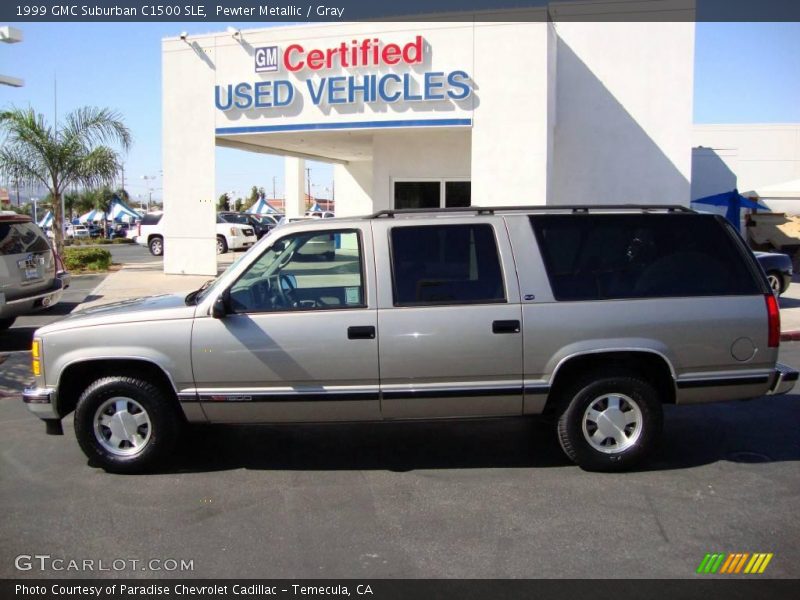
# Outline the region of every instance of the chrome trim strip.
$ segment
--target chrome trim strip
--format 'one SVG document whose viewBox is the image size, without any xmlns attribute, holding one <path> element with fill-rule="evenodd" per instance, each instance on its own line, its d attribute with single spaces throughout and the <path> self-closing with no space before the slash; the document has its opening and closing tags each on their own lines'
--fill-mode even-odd
<svg viewBox="0 0 800 600">
<path fill-rule="evenodd" d="M 768 383 L 769 379 L 769 375 L 749 375 L 751 376 L 704 378 L 697 378 L 676 381 L 677 389 L 688 389 L 710 387 L 718 387 L 740 385 L 755 385 Z"/>
</svg>

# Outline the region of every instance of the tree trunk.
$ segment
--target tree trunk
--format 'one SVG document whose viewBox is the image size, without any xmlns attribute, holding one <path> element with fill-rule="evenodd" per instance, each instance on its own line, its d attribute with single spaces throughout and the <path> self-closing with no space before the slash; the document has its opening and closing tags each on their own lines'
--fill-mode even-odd
<svg viewBox="0 0 800 600">
<path fill-rule="evenodd" d="M 53 213 L 54 217 L 53 224 L 54 241 L 57 254 L 63 258 L 64 244 L 64 221 L 61 209 L 61 192 L 56 189 L 52 195 L 53 199 Z"/>
</svg>

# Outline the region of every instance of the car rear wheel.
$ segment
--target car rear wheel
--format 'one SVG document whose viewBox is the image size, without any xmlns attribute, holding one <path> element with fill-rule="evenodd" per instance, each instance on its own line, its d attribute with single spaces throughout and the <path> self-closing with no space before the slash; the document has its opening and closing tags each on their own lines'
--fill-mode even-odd
<svg viewBox="0 0 800 600">
<path fill-rule="evenodd" d="M 775 294 L 779 295 L 783 292 L 782 285 L 782 278 L 780 273 L 776 271 L 771 271 L 767 273 L 767 277 L 770 287 Z"/>
<path fill-rule="evenodd" d="M 218 255 L 227 253 L 228 247 L 226 240 L 223 236 L 217 236 L 217 242 L 216 251 Z"/>
<path fill-rule="evenodd" d="M 173 398 L 158 386 L 139 378 L 123 376 L 111 376 L 95 380 L 80 396 L 75 413 L 74 426 L 79 445 L 89 459 L 109 472 L 132 473 L 146 471 L 168 457 L 180 432 L 181 419 Z"/>
<path fill-rule="evenodd" d="M 16 320 L 16 317 L 8 317 L 10 318 L 0 319 L 0 331 L 5 330 L 10 328 Z"/>
<path fill-rule="evenodd" d="M 163 244 L 163 239 L 160 237 L 153 237 L 149 242 L 149 249 L 151 253 L 155 256 L 162 256 L 164 251 Z"/>
<path fill-rule="evenodd" d="M 597 372 L 582 379 L 569 389 L 565 395 L 557 426 L 559 441 L 565 453 L 583 469 L 591 471 L 618 471 L 628 469 L 641 462 L 652 450 L 660 435 L 663 417 L 660 399 L 654 387 L 635 373 L 624 371 L 612 372 Z"/>
</svg>

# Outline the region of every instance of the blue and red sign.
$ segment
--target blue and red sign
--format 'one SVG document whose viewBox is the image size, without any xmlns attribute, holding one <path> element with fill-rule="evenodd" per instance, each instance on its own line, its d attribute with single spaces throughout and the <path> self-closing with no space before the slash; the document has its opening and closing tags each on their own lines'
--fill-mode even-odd
<svg viewBox="0 0 800 600">
<path fill-rule="evenodd" d="M 426 49 L 422 36 L 418 35 L 405 44 L 383 43 L 377 38 L 347 41 L 328 48 L 306 48 L 300 44 L 291 44 L 282 51 L 277 45 L 254 48 L 255 73 L 272 73 L 282 69 L 297 76 L 309 73 L 303 83 L 313 106 L 410 102 L 460 101 L 469 97 L 473 90 L 473 82 L 464 70 L 445 71 L 362 73 L 317 77 L 319 71 L 349 69 L 397 69 L 398 65 L 412 67 L 424 64 Z M 294 102 L 297 92 L 294 83 L 288 79 L 275 79 L 215 86 L 215 106 L 221 111 L 260 109 L 289 106 Z"/>
</svg>

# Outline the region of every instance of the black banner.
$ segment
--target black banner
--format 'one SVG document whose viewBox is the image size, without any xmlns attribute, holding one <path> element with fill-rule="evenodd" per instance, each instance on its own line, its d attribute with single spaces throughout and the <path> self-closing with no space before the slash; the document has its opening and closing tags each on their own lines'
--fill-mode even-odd
<svg viewBox="0 0 800 600">
<path fill-rule="evenodd" d="M 412 20 L 423 16 L 428 20 L 459 21 L 535 21 L 539 20 L 574 21 L 800 21 L 800 2 L 792 0 L 584 0 L 577 2 L 562 0 L 421 0 L 404 0 L 396 2 L 376 2 L 372 0 L 262 0 L 154 0 L 149 3 L 144 0 L 100 0 L 72 2 L 68 0 L 4 0 L 0 5 L 0 22 L 70 22 L 74 21 L 125 22 L 193 21 L 200 22 L 285 22 L 290 23 L 371 20 Z"/>
<path fill-rule="evenodd" d="M 553 600 L 585 598 L 668 598 L 672 600 L 696 599 L 709 600 L 717 598 L 728 600 L 796 598 L 797 581 L 761 579 L 713 580 L 688 579 L 684 580 L 361 580 L 354 579 L 326 580 L 89 580 L 4 580 L 0 582 L 0 599 L 36 598 L 70 600 L 97 598 L 105 600 L 174 598 L 215 599 L 283 600 L 307 598 L 361 598 L 373 600 L 429 599 L 488 600 L 520 599 Z"/>
</svg>

